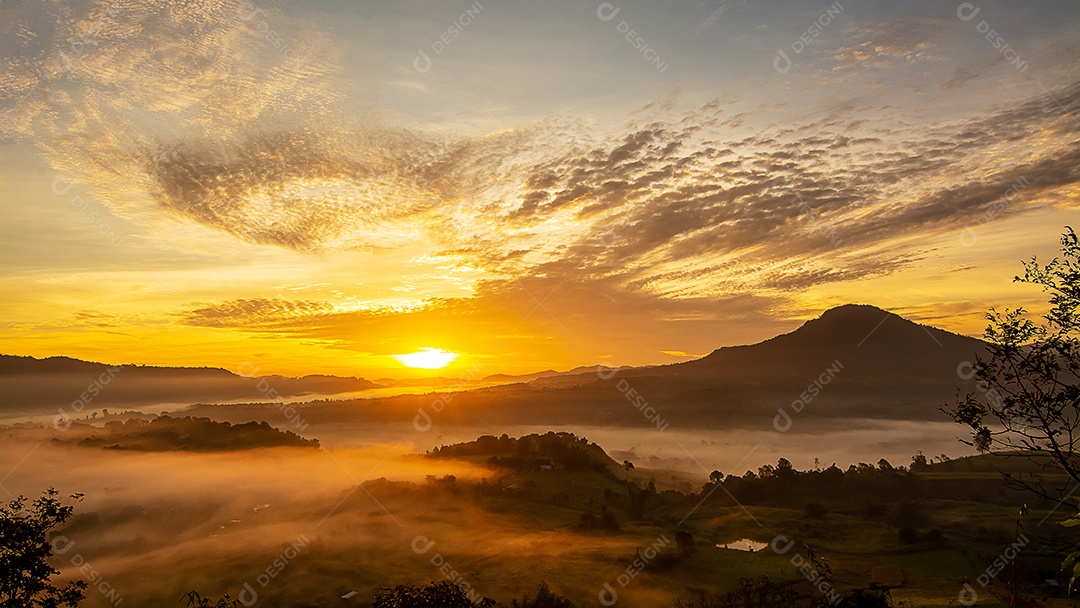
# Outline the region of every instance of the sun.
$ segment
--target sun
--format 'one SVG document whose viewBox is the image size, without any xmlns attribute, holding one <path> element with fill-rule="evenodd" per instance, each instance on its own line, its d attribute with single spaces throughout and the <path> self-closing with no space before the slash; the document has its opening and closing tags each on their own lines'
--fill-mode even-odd
<svg viewBox="0 0 1080 608">
<path fill-rule="evenodd" d="M 425 347 L 416 352 L 405 354 L 396 354 L 392 356 L 407 367 L 425 369 L 439 369 L 446 366 L 457 358 L 458 354 L 435 348 Z"/>
</svg>

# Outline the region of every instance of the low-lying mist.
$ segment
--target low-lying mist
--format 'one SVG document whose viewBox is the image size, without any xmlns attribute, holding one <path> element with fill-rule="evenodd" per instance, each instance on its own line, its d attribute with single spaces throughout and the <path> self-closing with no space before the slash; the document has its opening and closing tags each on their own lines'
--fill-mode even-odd
<svg viewBox="0 0 1080 608">
<path fill-rule="evenodd" d="M 409 547 L 420 521 L 435 517 L 441 522 L 433 533 L 448 544 L 470 535 L 468 522 L 482 519 L 468 513 L 468 505 L 419 504 L 393 484 L 371 481 L 379 478 L 423 484 L 427 475 L 453 475 L 462 480 L 476 480 L 488 472 L 465 462 L 425 459 L 413 453 L 412 445 L 401 443 L 344 448 L 275 448 L 211 453 L 123 451 L 81 447 L 51 440 L 60 433 L 49 430 L 6 430 L 0 448 L 0 462 L 15 468 L 2 484 L 9 494 L 37 497 L 46 486 L 55 486 L 62 494 L 85 493 L 74 517 L 61 531 L 65 538 L 57 547 L 66 551 L 56 558 L 64 576 L 100 580 L 130 605 L 170 605 L 193 588 L 205 595 L 238 594 L 247 582 L 264 596 L 300 598 L 334 579 L 343 587 L 339 596 L 356 587 L 369 595 L 372 588 L 391 583 L 414 568 L 393 561 L 417 556 Z M 288 579 L 288 584 L 259 586 L 257 578 L 294 544 L 297 561 L 272 578 Z M 87 606 L 110 605 L 108 594 L 90 591 Z M 304 570 L 322 564 L 312 583 Z M 78 571 L 88 563 L 95 575 Z M 451 506 L 460 516 L 446 515 Z M 440 578 L 435 570 L 427 578 Z"/>
<path fill-rule="evenodd" d="M 399 425 L 312 424 L 301 434 L 320 439 L 322 447 L 282 447 L 210 452 L 107 449 L 77 445 L 80 429 L 26 428 L 1 430 L 0 463 L 11 472 L 2 484 L 8 494 L 34 497 L 53 485 L 64 494 L 85 493 L 73 519 L 60 531 L 55 561 L 64 576 L 91 582 L 85 606 L 161 606 L 174 604 L 191 589 L 214 599 L 224 594 L 274 605 L 367 605 L 375 589 L 405 583 L 419 584 L 446 579 L 503 602 L 532 590 L 542 579 L 573 598 L 594 597 L 605 581 L 622 573 L 633 553 L 656 535 L 655 531 L 609 536 L 576 533 L 573 527 L 586 504 L 571 505 L 555 495 L 548 506 L 486 498 L 482 506 L 465 486 L 486 479 L 498 493 L 514 482 L 508 472 L 472 462 L 423 456 L 430 448 L 505 432 L 513 436 L 564 429 L 601 445 L 615 461 L 632 460 L 638 468 L 631 477 L 643 483 L 655 477 L 659 488 L 668 489 L 677 474 L 681 487 L 698 489 L 713 468 L 736 475 L 784 457 L 802 468 L 888 459 L 898 466 L 909 463 L 913 446 L 929 454 L 961 455 L 953 425 L 878 420 L 846 421 L 842 428 L 809 416 L 785 433 L 772 428 L 722 431 L 669 428 L 663 431 L 603 426 L 568 428 L 517 426 L 505 429 L 435 425 L 425 431 Z M 620 605 L 653 606 L 670 602 L 671 584 L 646 577 Z M 297 430 L 284 420 L 271 420 L 283 430 Z M 451 476 L 462 485 L 436 481 Z"/>
</svg>

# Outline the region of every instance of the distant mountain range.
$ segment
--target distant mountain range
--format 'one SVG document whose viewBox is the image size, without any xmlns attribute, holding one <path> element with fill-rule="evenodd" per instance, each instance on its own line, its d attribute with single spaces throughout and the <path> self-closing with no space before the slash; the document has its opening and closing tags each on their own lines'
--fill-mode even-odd
<svg viewBox="0 0 1080 608">
<path fill-rule="evenodd" d="M 58 407 L 92 410 L 104 408 L 140 407 L 157 404 L 174 403 L 182 406 L 194 403 L 244 400 L 261 401 L 310 395 L 327 395 L 366 390 L 380 386 L 362 378 L 315 375 L 293 378 L 274 375 L 255 377 L 245 377 L 220 368 L 191 368 L 130 365 L 109 365 L 62 357 L 37 358 L 0 354 L 0 413 L 7 415 L 29 415 L 55 412 Z M 77 405 L 79 401 L 86 402 L 81 408 Z"/>
<path fill-rule="evenodd" d="M 316 403 L 302 409 L 305 420 L 312 423 L 373 422 L 427 425 L 499 428 L 516 424 L 541 425 L 608 425 L 663 428 L 710 428 L 792 426 L 805 430 L 847 423 L 855 419 L 944 421 L 939 408 L 958 393 L 976 390 L 972 381 L 961 376 L 963 364 L 986 352 L 984 342 L 913 322 L 873 306 L 847 305 L 829 310 L 794 331 L 757 344 L 721 348 L 700 359 L 669 365 L 616 369 L 589 367 L 556 374 L 544 373 L 517 383 L 465 391 Z M 206 407 L 193 411 L 204 416 L 228 416 L 235 421 L 258 420 L 266 414 L 257 407 Z"/>
<path fill-rule="evenodd" d="M 753 421 L 755 425 L 774 420 L 782 408 L 789 418 L 820 423 L 850 418 L 942 420 L 937 408 L 961 391 L 974 390 L 973 384 L 958 373 L 958 367 L 986 351 L 983 341 L 912 322 L 871 305 L 845 305 L 829 310 L 793 331 L 753 345 L 719 348 L 703 358 L 675 364 L 617 369 L 583 367 L 562 373 L 550 370 L 522 376 L 494 375 L 482 380 L 503 385 L 445 394 L 439 407 L 440 393 L 314 403 L 301 408 L 307 422 L 412 422 L 421 409 L 439 425 L 582 424 L 641 426 L 722 426 Z M 243 400 L 269 402 L 257 379 L 242 377 L 222 369 L 121 366 L 91 409 L 143 403 L 206 403 Z M 0 356 L 0 411 L 33 413 L 69 404 L 110 367 L 59 357 L 40 360 L 27 357 Z M 381 386 L 360 378 L 269 376 L 265 384 L 284 397 L 352 392 Z M 223 406 L 203 405 L 189 411 L 193 414 L 242 421 L 267 419 L 264 405 Z"/>
</svg>

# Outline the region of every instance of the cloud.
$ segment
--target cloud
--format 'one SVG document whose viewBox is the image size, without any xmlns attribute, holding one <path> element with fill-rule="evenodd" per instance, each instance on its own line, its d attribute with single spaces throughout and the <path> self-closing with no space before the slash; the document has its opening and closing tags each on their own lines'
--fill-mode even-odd
<svg viewBox="0 0 1080 608">
<path fill-rule="evenodd" d="M 1077 182 L 1077 151 L 1066 111 L 1077 108 L 1080 86 L 1075 83 L 1011 107 L 945 124 L 905 125 L 889 118 L 890 108 L 843 106 L 756 131 L 718 99 L 688 110 L 671 103 L 650 104 L 618 127 L 603 127 L 578 117 L 555 117 L 483 136 L 424 132 L 354 120 L 342 108 L 332 49 L 311 26 L 270 10 L 256 12 L 223 0 L 113 4 L 84 1 L 56 14 L 32 8 L 18 8 L 17 35 L 3 66 L 2 135 L 38 145 L 56 169 L 86 182 L 114 212 L 131 217 L 166 215 L 197 223 L 238 239 L 319 256 L 343 250 L 406 249 L 451 269 L 468 269 L 492 285 L 509 285 L 522 278 L 557 279 L 571 269 L 577 277 L 611 293 L 687 301 L 759 292 L 777 293 L 894 271 L 919 259 L 921 252 L 894 246 L 897 236 L 930 235 L 975 221 L 1021 176 L 1030 182 L 1000 217 L 1034 210 Z M 855 30 L 832 55 L 839 70 L 935 59 L 935 44 L 913 22 L 881 23 Z M 244 299 L 185 312 L 188 323 L 212 325 L 245 318 L 254 325 L 332 314 L 320 305 Z"/>
<path fill-rule="evenodd" d="M 332 313 L 334 309 L 330 303 L 298 300 L 270 299 L 240 299 L 209 305 L 193 306 L 179 314 L 187 325 L 210 327 L 222 327 L 245 328 L 257 331 L 262 331 L 292 327 L 309 326 L 311 322 Z"/>
<path fill-rule="evenodd" d="M 899 64 L 911 64 L 941 59 L 935 40 L 944 24 L 939 20 L 917 17 L 913 18 L 898 18 L 870 23 L 857 27 L 847 35 L 848 43 L 832 51 L 833 71 L 862 70 L 869 68 L 882 69 L 892 68 Z"/>
</svg>

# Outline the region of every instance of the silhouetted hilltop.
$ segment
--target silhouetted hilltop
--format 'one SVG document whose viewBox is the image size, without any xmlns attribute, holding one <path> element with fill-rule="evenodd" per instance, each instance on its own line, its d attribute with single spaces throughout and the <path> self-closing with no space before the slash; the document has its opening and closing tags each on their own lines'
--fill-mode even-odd
<svg viewBox="0 0 1080 608">
<path fill-rule="evenodd" d="M 549 432 L 545 434 L 531 434 L 516 438 L 504 434 L 499 437 L 484 435 L 473 441 L 438 447 L 429 452 L 431 457 L 460 459 L 479 457 L 494 465 L 518 469 L 547 467 L 569 470 L 591 470 L 614 473 L 621 466 L 608 455 L 602 447 L 572 433 L 562 432 Z"/>
<path fill-rule="evenodd" d="M 751 345 L 720 348 L 700 359 L 678 364 L 610 370 L 600 375 L 593 366 L 519 383 L 462 391 L 458 382 L 444 391 L 450 399 L 440 399 L 440 392 L 369 399 L 359 398 L 313 403 L 304 408 L 304 420 L 312 423 L 387 422 L 411 424 L 427 415 L 437 425 L 590 424 L 665 428 L 669 426 L 722 428 L 733 424 L 768 428 L 782 407 L 805 430 L 812 421 L 830 424 L 854 418 L 942 421 L 938 408 L 960 391 L 976 390 L 968 375 L 970 362 L 986 350 L 983 341 L 915 323 L 871 305 L 846 305 L 829 310 L 791 332 Z M 188 412 L 237 422 L 266 419 L 265 406 L 281 396 L 315 393 L 333 394 L 343 388 L 372 386 L 367 380 L 320 377 L 246 379 L 219 369 L 146 368 L 121 365 L 113 375 L 106 397 L 95 399 L 89 409 L 131 404 L 131 400 L 185 403 L 246 400 L 253 403 L 225 408 L 205 404 Z M 0 408 L 30 403 L 64 407 L 96 380 L 83 374 L 48 373 L 37 375 L 0 375 Z M 66 360 L 72 368 L 108 371 L 108 367 Z M 31 365 L 22 358 L 4 357 L 0 366 Z M 453 405 L 436 409 L 432 405 L 440 400 Z"/>
<path fill-rule="evenodd" d="M 103 429 L 84 425 L 73 425 L 71 430 L 78 434 L 87 435 L 77 442 L 79 446 L 142 451 L 162 451 L 179 450 L 202 451 L 225 451 L 272 447 L 293 447 L 316 448 L 320 445 L 317 439 L 306 439 L 290 431 L 282 431 L 264 422 L 252 422 L 234 425 L 227 422 L 216 422 L 206 418 L 162 416 L 151 420 L 132 419 L 108 422 Z"/>
<path fill-rule="evenodd" d="M 314 423 L 356 421 L 410 423 L 423 411 L 438 425 L 589 424 L 650 427 L 771 428 L 782 407 L 801 430 L 863 418 L 943 421 L 939 408 L 957 393 L 977 390 L 968 376 L 968 364 L 986 350 L 984 342 L 913 322 L 873 306 L 849 305 L 831 309 L 793 331 L 753 345 L 720 348 L 702 359 L 671 365 L 607 370 L 601 375 L 595 367 L 584 373 L 544 377 L 528 382 L 452 393 L 450 404 L 437 412 L 431 405 L 441 400 L 438 393 L 340 401 L 305 407 L 305 420 Z M 198 410 L 200 414 L 260 419 L 258 408 L 225 412 L 209 406 Z"/>
<path fill-rule="evenodd" d="M 0 354 L 0 414 L 28 414 L 55 413 L 60 407 L 73 417 L 82 409 L 129 407 L 166 403 L 187 404 L 202 401 L 231 401 L 235 400 L 268 401 L 287 397 L 336 394 L 366 390 L 380 386 L 362 378 L 315 375 L 293 378 L 275 375 L 252 377 L 245 377 L 223 369 L 207 367 L 164 367 L 133 365 L 109 365 L 62 357 L 36 358 Z"/>
<path fill-rule="evenodd" d="M 707 374 L 740 374 L 749 369 L 771 369 L 774 374 L 783 375 L 811 373 L 826 367 L 833 361 L 840 360 L 847 372 L 877 376 L 892 375 L 915 375 L 933 377 L 945 373 L 955 377 L 955 367 L 959 362 L 972 359 L 975 353 L 984 351 L 985 344 L 980 340 L 915 323 L 895 314 L 870 305 L 849 304 L 830 309 L 791 332 L 751 345 L 719 348 L 702 359 L 667 366 L 663 369 L 678 373 Z"/>
</svg>

